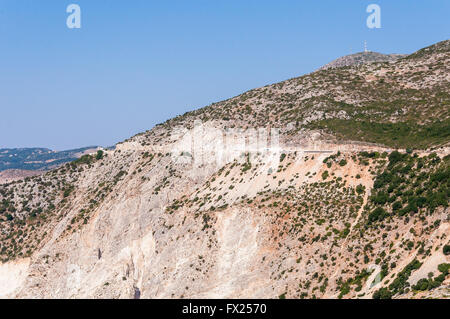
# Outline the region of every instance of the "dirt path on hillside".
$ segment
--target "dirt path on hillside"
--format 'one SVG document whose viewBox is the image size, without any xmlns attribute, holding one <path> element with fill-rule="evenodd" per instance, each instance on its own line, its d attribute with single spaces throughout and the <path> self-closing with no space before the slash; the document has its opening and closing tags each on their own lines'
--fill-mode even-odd
<svg viewBox="0 0 450 319">
<path fill-rule="evenodd" d="M 346 249 L 349 239 L 353 232 L 354 228 L 358 223 L 362 216 L 362 214 L 364 210 L 365 205 L 367 204 L 369 193 L 367 188 L 364 196 L 362 205 L 358 212 L 357 216 L 355 220 L 351 225 L 350 230 L 347 236 L 344 241 L 341 245 L 340 249 L 339 254 L 343 255 L 342 254 L 343 249 Z M 330 278 L 331 279 L 336 277 L 341 270 L 341 266 L 340 268 L 339 266 Z"/>
<path fill-rule="evenodd" d="M 369 194 L 368 190 L 367 189 L 363 198 L 363 202 L 361 207 L 358 212 L 357 216 L 353 223 L 351 225 L 350 230 L 341 247 L 341 252 L 342 250 L 342 249 L 347 243 L 350 237 L 351 236 L 355 226 L 357 225 L 362 216 L 362 214 L 367 203 Z"/>
</svg>

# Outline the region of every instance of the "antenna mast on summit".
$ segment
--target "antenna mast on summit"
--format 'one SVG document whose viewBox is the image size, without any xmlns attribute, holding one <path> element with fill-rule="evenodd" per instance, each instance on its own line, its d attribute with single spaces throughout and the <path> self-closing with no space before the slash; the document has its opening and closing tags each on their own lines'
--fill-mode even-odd
<svg viewBox="0 0 450 319">
<path fill-rule="evenodd" d="M 368 52 L 367 47 L 367 41 L 364 41 L 364 52 L 367 53 Z"/>
</svg>

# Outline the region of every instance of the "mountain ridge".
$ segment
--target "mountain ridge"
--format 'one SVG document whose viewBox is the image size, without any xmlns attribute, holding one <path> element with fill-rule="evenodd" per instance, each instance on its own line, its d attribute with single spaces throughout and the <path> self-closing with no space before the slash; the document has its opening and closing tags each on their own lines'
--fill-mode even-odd
<svg viewBox="0 0 450 319">
<path fill-rule="evenodd" d="M 158 125 L 156 129 L 169 129 L 176 126 L 192 127 L 195 119 L 205 122 L 213 120 L 221 127 L 231 126 L 240 127 L 276 127 L 283 128 L 291 122 L 294 126 L 286 134 L 296 134 L 302 131 L 318 131 L 323 135 L 330 137 L 329 133 L 340 139 L 350 139 L 374 143 L 381 143 L 389 147 L 407 148 L 417 144 L 419 148 L 430 147 L 434 144 L 445 144 L 449 137 L 445 132 L 450 131 L 449 114 L 450 96 L 450 40 L 445 40 L 392 63 L 378 62 L 349 67 L 321 70 L 295 78 L 247 91 L 240 95 L 178 116 Z M 137 135 L 154 135 L 155 129 Z M 369 136 L 362 135 L 361 126 L 365 127 Z M 386 130 L 387 139 L 379 135 Z M 392 134 L 399 134 L 398 138 L 394 140 Z"/>
</svg>

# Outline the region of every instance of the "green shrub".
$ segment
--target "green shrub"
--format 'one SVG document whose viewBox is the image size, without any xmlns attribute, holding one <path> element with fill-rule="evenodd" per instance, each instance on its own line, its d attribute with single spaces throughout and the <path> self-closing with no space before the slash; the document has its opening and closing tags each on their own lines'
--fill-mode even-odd
<svg viewBox="0 0 450 319">
<path fill-rule="evenodd" d="M 376 208 L 376 209 L 372 211 L 369 215 L 369 224 L 377 221 L 381 221 L 388 216 L 388 214 L 383 208 L 379 207 Z"/>
<path fill-rule="evenodd" d="M 440 264 L 438 265 L 438 269 L 443 275 L 444 273 L 444 276 L 448 275 L 450 268 L 450 263 L 442 263 L 444 264 Z"/>
<path fill-rule="evenodd" d="M 381 288 L 374 293 L 372 298 L 375 299 L 391 299 L 392 297 L 392 293 L 386 288 Z"/>
<path fill-rule="evenodd" d="M 96 156 L 96 160 L 101 160 L 103 158 L 104 154 L 105 153 L 101 150 L 98 150 Z"/>
<path fill-rule="evenodd" d="M 340 166 L 342 167 L 347 165 L 347 161 L 344 159 L 342 159 L 339 163 Z"/>
<path fill-rule="evenodd" d="M 356 192 L 360 195 L 364 193 L 365 191 L 365 186 L 362 185 L 362 184 L 358 184 L 360 185 L 357 185 L 356 190 Z"/>
<path fill-rule="evenodd" d="M 443 247 L 443 251 L 444 255 L 450 255 L 450 245 L 446 245 Z"/>
</svg>

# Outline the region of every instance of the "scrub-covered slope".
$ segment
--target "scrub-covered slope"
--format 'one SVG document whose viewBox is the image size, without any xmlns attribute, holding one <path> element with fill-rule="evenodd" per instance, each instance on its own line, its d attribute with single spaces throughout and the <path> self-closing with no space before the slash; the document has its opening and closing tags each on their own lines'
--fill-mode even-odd
<svg viewBox="0 0 450 319">
<path fill-rule="evenodd" d="M 116 149 L 94 153 L 42 175 L 0 185 L 0 297 L 92 298 L 192 298 L 245 297 L 252 298 L 411 298 L 448 296 L 450 239 L 448 207 L 450 163 L 448 144 L 449 63 L 449 40 L 394 62 L 330 69 L 247 92 L 240 96 L 178 117 L 117 145 Z M 394 145 L 405 149 L 393 152 Z"/>
</svg>

